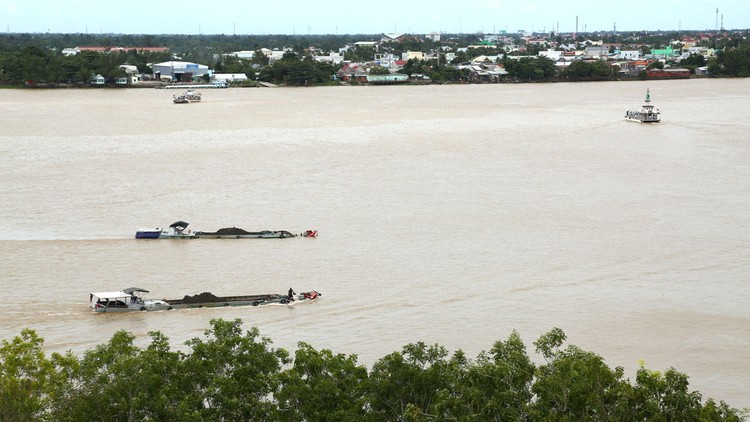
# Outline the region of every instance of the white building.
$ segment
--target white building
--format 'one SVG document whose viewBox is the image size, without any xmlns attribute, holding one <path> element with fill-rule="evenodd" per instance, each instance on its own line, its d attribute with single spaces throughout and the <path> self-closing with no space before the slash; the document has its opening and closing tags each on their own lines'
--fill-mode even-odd
<svg viewBox="0 0 750 422">
<path fill-rule="evenodd" d="M 314 60 L 318 62 L 325 62 L 330 63 L 334 65 L 339 65 L 344 61 L 344 57 L 341 53 L 332 52 L 328 55 L 318 55 L 314 56 Z"/>
<path fill-rule="evenodd" d="M 133 65 L 120 65 L 119 68 L 124 70 L 126 74 L 125 83 L 128 84 L 134 84 L 138 83 L 139 79 L 139 73 L 137 67 Z M 120 82 L 122 81 L 117 81 Z"/>
<path fill-rule="evenodd" d="M 254 57 L 255 51 L 244 50 L 243 51 L 239 51 L 231 53 L 231 55 L 233 55 L 238 58 L 243 59 L 251 59 Z"/>
<path fill-rule="evenodd" d="M 164 63 L 153 64 L 152 68 L 156 79 L 182 80 L 194 77 L 201 77 L 209 72 L 208 66 L 189 62 L 175 61 L 162 62 Z"/>
<path fill-rule="evenodd" d="M 587 57 L 597 59 L 605 57 L 610 53 L 607 47 L 602 45 L 592 45 L 592 46 L 586 46 L 584 55 Z"/>
<path fill-rule="evenodd" d="M 214 81 L 219 81 L 227 83 L 234 82 L 238 82 L 245 81 L 248 79 L 246 74 L 242 73 L 217 73 L 213 75 Z"/>
<path fill-rule="evenodd" d="M 394 66 L 397 59 L 391 52 L 387 54 L 375 54 L 374 58 L 375 64 L 386 68 L 390 68 Z"/>
<path fill-rule="evenodd" d="M 562 56 L 563 55 L 563 51 L 553 50 L 554 49 L 549 49 L 545 51 L 541 51 L 537 54 L 541 57 L 546 57 L 554 61 L 558 61 Z"/>
<path fill-rule="evenodd" d="M 616 56 L 618 59 L 631 60 L 640 60 L 641 58 L 641 54 L 640 50 L 624 50 L 616 52 Z"/>
<path fill-rule="evenodd" d="M 293 52 L 293 49 L 289 48 L 285 48 L 281 50 L 276 49 L 272 50 L 268 50 L 264 49 L 263 51 L 265 55 L 269 58 L 269 63 L 272 64 L 276 61 L 282 59 L 284 55 L 288 52 Z"/>
</svg>

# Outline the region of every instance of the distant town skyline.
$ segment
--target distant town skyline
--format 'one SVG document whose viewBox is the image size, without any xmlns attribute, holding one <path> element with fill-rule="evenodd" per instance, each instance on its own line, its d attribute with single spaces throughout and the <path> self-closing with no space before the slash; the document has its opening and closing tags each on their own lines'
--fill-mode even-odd
<svg viewBox="0 0 750 422">
<path fill-rule="evenodd" d="M 92 2 L 80 0 L 0 0 L 0 31 L 10 33 L 171 34 L 287 34 L 291 35 L 316 34 L 437 33 L 561 32 L 628 31 L 745 29 L 750 28 L 750 3 L 746 0 L 653 0 L 647 3 L 585 0 L 566 2 L 547 0 L 533 0 L 526 2 L 502 0 L 469 0 L 461 2 L 440 0 L 408 2 L 391 0 L 331 7 L 307 0 L 288 0 L 282 3 L 266 2 L 243 2 L 182 0 L 178 2 L 157 3 L 143 2 L 138 3 Z"/>
</svg>

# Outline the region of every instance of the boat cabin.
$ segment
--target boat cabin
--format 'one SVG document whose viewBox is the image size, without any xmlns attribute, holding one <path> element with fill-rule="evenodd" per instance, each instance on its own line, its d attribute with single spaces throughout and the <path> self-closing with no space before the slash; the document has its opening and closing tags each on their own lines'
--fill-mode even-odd
<svg viewBox="0 0 750 422">
<path fill-rule="evenodd" d="M 119 291 L 97 292 L 90 293 L 90 307 L 97 312 L 121 312 L 135 310 L 152 310 L 150 308 L 166 306 L 166 303 L 162 301 L 148 300 L 143 299 L 139 294 L 144 293 L 148 293 L 148 290 L 136 287 L 132 287 Z"/>
</svg>

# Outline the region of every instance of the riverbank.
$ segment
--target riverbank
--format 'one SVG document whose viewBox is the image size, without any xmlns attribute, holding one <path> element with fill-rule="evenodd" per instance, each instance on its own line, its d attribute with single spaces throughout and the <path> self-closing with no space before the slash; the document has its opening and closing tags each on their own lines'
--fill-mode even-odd
<svg viewBox="0 0 750 422">
<path fill-rule="evenodd" d="M 200 88 L 204 89 L 221 88 L 248 88 L 281 87 L 307 88 L 329 86 L 395 86 L 456 85 L 478 85 L 517 84 L 574 83 L 602 82 L 655 81 L 678 80 L 713 79 L 743 79 L 745 78 L 734 77 L 703 75 L 693 75 L 689 78 L 678 77 L 600 79 L 595 78 L 587 79 L 558 78 L 551 80 L 524 80 L 518 79 L 493 82 L 451 81 L 435 81 L 420 79 L 395 82 L 351 82 L 335 81 L 325 84 L 312 84 L 305 86 L 294 85 L 290 86 L 284 85 L 277 85 L 266 82 L 251 81 L 238 84 L 229 84 L 225 87 L 219 87 L 212 84 L 177 83 L 169 83 L 149 81 L 123 85 L 113 84 L 94 85 L 90 84 L 72 84 L 68 83 L 54 84 L 28 84 L 0 85 L 0 89 L 127 89 L 158 88 L 175 89 Z"/>
</svg>

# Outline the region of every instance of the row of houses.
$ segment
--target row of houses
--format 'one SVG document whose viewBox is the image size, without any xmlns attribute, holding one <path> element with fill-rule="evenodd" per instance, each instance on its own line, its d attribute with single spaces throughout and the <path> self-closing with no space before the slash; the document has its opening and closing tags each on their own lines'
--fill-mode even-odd
<svg viewBox="0 0 750 422">
<path fill-rule="evenodd" d="M 623 45 L 607 44 L 601 41 L 589 40 L 567 44 L 557 44 L 544 37 L 532 35 L 522 37 L 522 42 L 518 44 L 518 38 L 502 34 L 486 35 L 478 44 L 460 48 L 442 46 L 431 51 L 406 51 L 398 55 L 385 52 L 384 44 L 397 42 L 415 36 L 406 34 L 384 33 L 379 41 L 364 41 L 352 43 L 331 52 L 324 52 L 314 47 L 305 50 L 317 61 L 329 63 L 340 68 L 336 77 L 342 80 L 388 83 L 401 81 L 404 77 L 396 73 L 410 60 L 436 60 L 443 63 L 451 63 L 462 53 L 472 56 L 470 49 L 489 48 L 500 50 L 500 54 L 492 56 L 480 55 L 473 58 L 471 62 L 455 65 L 460 69 L 468 69 L 477 80 L 500 80 L 508 74 L 500 63 L 508 53 L 514 58 L 531 57 L 523 54 L 534 44 L 539 51 L 534 57 L 545 57 L 553 61 L 558 67 L 563 68 L 578 60 L 604 60 L 620 66 L 622 76 L 636 76 L 653 61 L 678 61 L 693 54 L 701 54 L 707 58 L 715 56 L 715 51 L 699 45 L 703 38 L 683 38 L 675 41 L 663 49 L 652 49 L 649 55 L 637 48 L 623 49 Z M 214 74 L 207 65 L 174 60 L 152 65 L 154 75 L 138 75 L 138 71 L 134 66 L 122 65 L 127 77 L 118 79 L 117 84 L 134 84 L 145 78 L 163 81 L 190 81 L 208 74 L 211 79 L 226 82 L 235 82 L 247 80 L 247 74 Z M 65 48 L 62 53 L 66 55 L 78 54 L 85 51 L 94 51 L 103 53 L 121 51 L 133 51 L 164 52 L 169 50 L 165 47 L 84 47 Z M 226 54 L 249 61 L 257 54 L 263 54 L 271 64 L 280 59 L 292 49 L 273 49 L 263 48 L 255 51 L 243 50 Z M 373 59 L 365 63 L 351 63 L 345 60 L 346 51 L 358 47 L 368 47 L 374 51 Z M 684 77 L 684 69 L 665 69 L 658 77 Z M 384 67 L 390 71 L 390 75 L 369 75 L 369 69 L 375 66 Z M 440 34 L 434 33 L 424 37 L 440 42 Z"/>
<path fill-rule="evenodd" d="M 76 46 L 78 47 L 64 48 L 61 52 L 62 55 L 67 56 L 75 55 L 87 51 L 102 53 L 121 52 L 135 51 L 142 52 L 167 52 L 170 50 L 166 47 L 142 47 L 138 46 L 130 47 L 124 47 L 112 46 L 108 47 L 94 46 Z"/>
</svg>

